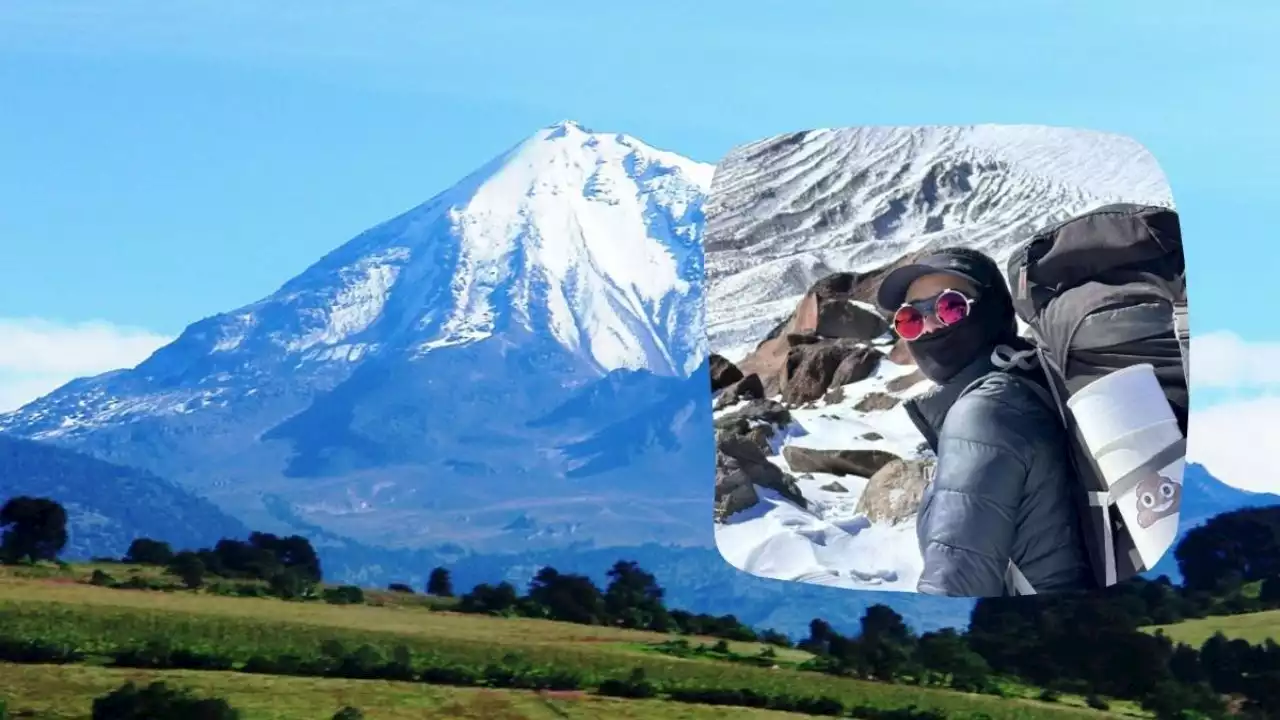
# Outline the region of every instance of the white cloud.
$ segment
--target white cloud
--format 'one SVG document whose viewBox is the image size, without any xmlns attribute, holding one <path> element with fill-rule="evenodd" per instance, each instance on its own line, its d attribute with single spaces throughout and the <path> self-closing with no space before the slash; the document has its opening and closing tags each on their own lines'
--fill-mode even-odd
<svg viewBox="0 0 1280 720">
<path fill-rule="evenodd" d="M 1193 337 L 1191 349 L 1191 382 L 1194 390 L 1214 389 L 1255 390 L 1266 388 L 1280 389 L 1280 341 L 1246 341 L 1231 331 L 1217 331 Z"/>
<path fill-rule="evenodd" d="M 1198 410 L 1193 403 L 1188 436 L 1188 460 L 1202 465 L 1219 480 L 1234 487 L 1257 492 L 1280 493 L 1280 466 L 1274 453 L 1275 444 L 1280 436 L 1280 395 L 1263 395 L 1251 399 L 1231 401 Z"/>
<path fill-rule="evenodd" d="M 1280 494 L 1280 467 L 1270 450 L 1280 437 L 1280 341 L 1247 341 L 1229 330 L 1193 336 L 1191 352 L 1192 411 L 1189 432 L 1188 460 L 1201 464 L 1222 482 L 1240 489 Z"/>
<path fill-rule="evenodd" d="M 0 318 L 0 413 L 14 410 L 75 378 L 94 375 L 114 369 L 134 367 L 172 339 L 143 329 L 122 327 L 99 321 L 75 324 L 63 324 L 35 318 Z"/>
</svg>

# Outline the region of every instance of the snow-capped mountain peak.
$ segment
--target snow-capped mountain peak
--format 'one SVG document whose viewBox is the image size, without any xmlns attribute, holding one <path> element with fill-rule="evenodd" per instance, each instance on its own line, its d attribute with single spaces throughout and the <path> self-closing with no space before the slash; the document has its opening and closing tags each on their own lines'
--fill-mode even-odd
<svg viewBox="0 0 1280 720">
<path fill-rule="evenodd" d="M 79 381 L 0 419 L 0 428 L 47 437 L 129 416 L 187 413 L 275 387 L 304 396 L 334 388 L 370 358 L 420 358 L 432 352 L 495 338 L 517 344 L 529 336 L 552 341 L 598 376 L 619 368 L 644 369 L 663 375 L 688 375 L 706 355 L 700 301 L 702 277 L 701 207 L 714 167 L 648 146 L 628 135 L 592 132 L 569 120 L 539 130 L 430 200 L 353 238 L 259 301 L 197 322 L 135 369 Z"/>
</svg>

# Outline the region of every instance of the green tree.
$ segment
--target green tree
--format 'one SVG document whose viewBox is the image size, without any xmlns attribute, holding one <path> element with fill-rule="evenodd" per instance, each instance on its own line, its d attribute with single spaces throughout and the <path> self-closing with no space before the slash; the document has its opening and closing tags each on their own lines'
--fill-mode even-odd
<svg viewBox="0 0 1280 720">
<path fill-rule="evenodd" d="M 520 599 L 514 586 L 510 583 L 505 581 L 496 585 L 480 584 L 460 598 L 459 609 L 464 612 L 475 613 L 502 614 L 508 613 L 516 607 Z"/>
<path fill-rule="evenodd" d="M 454 593 L 450 574 L 449 570 L 443 567 L 437 567 L 431 571 L 426 588 L 426 594 L 439 597 L 453 597 Z"/>
<path fill-rule="evenodd" d="M 1241 582 L 1253 582 L 1280 575 L 1280 505 L 1239 509 L 1218 515 L 1188 532 L 1174 549 L 1174 555 L 1184 579 L 1184 586 L 1189 589 L 1216 592 L 1222 592 Z"/>
<path fill-rule="evenodd" d="M 939 631 L 925 633 L 920 637 L 916 647 L 916 661 L 926 674 L 925 681 L 933 681 L 937 675 L 964 690 L 978 690 L 986 684 L 991 671 L 985 660 L 970 648 L 964 638 L 951 627 Z"/>
<path fill-rule="evenodd" d="M 313 590 L 314 586 L 308 573 L 295 567 L 282 570 L 271 577 L 269 584 L 269 588 L 272 594 L 282 599 L 289 600 L 295 600 L 306 596 Z"/>
<path fill-rule="evenodd" d="M 901 615 L 884 604 L 876 604 L 868 607 L 861 621 L 862 632 L 859 641 L 873 677 L 887 681 L 895 678 L 906 670 L 913 656 L 915 639 Z"/>
<path fill-rule="evenodd" d="M 310 583 L 320 583 L 322 579 L 322 570 L 318 555 L 308 539 L 297 534 L 282 538 L 268 533 L 254 532 L 249 535 L 248 545 L 255 549 L 269 554 L 273 561 L 284 568 L 293 570 Z"/>
<path fill-rule="evenodd" d="M 1190 686 L 1172 682 L 1163 682 L 1141 700 L 1140 707 L 1154 714 L 1157 720 L 1183 720 L 1189 717 L 1223 718 L 1226 713 L 1225 703 L 1215 692 L 1206 686 Z"/>
<path fill-rule="evenodd" d="M 624 627 L 634 629 L 645 629 L 661 632 L 669 631 L 672 621 L 663 601 L 664 593 L 653 574 L 643 571 L 636 562 L 619 560 L 608 572 L 610 582 L 604 594 L 605 609 L 610 619 Z"/>
<path fill-rule="evenodd" d="M 1266 608 L 1271 609 L 1280 607 L 1280 576 L 1272 576 L 1263 580 L 1260 589 L 1259 600 Z"/>
<path fill-rule="evenodd" d="M 544 610 L 549 619 L 580 624 L 601 624 L 607 616 L 603 596 L 589 578 L 574 574 L 563 574 L 550 567 L 544 567 L 537 572 L 530 584 L 526 599 L 532 604 Z"/>
<path fill-rule="evenodd" d="M 27 561 L 56 560 L 68 541 L 66 510 L 58 503 L 46 498 L 19 496 L 10 499 L 0 510 L 0 529 L 4 529 L 0 541 L 0 560 L 11 563 Z"/>
<path fill-rule="evenodd" d="M 205 563 L 195 552 L 184 551 L 175 555 L 168 567 L 168 571 L 179 578 L 185 587 L 192 590 L 200 588 L 203 584 L 206 571 Z"/>
<path fill-rule="evenodd" d="M 130 545 L 123 560 L 127 563 L 163 566 L 167 566 L 172 560 L 174 555 L 172 548 L 167 542 L 158 541 L 147 538 L 136 538 Z"/>
</svg>

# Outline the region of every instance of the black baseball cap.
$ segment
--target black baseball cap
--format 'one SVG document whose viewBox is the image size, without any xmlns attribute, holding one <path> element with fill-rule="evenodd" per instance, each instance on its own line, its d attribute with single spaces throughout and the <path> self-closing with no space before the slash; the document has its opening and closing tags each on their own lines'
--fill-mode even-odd
<svg viewBox="0 0 1280 720">
<path fill-rule="evenodd" d="M 885 276 L 877 291 L 877 303 L 883 310 L 896 310 L 904 301 L 909 287 L 916 279 L 929 274 L 942 273 L 951 275 L 967 281 L 980 291 L 994 287 L 1004 287 L 1004 280 L 999 268 L 993 259 L 979 251 L 968 248 L 952 248 L 938 251 L 916 262 L 895 269 Z"/>
</svg>

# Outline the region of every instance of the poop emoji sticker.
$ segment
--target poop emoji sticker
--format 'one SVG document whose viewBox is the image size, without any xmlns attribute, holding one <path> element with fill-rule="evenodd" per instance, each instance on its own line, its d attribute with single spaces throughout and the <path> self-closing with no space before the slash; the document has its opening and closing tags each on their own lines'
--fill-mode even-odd
<svg viewBox="0 0 1280 720">
<path fill-rule="evenodd" d="M 1135 492 L 1138 507 L 1137 522 L 1142 529 L 1147 529 L 1163 518 L 1177 514 L 1180 507 L 1181 485 L 1168 477 L 1153 472 L 1142 480 L 1137 486 Z"/>
</svg>

